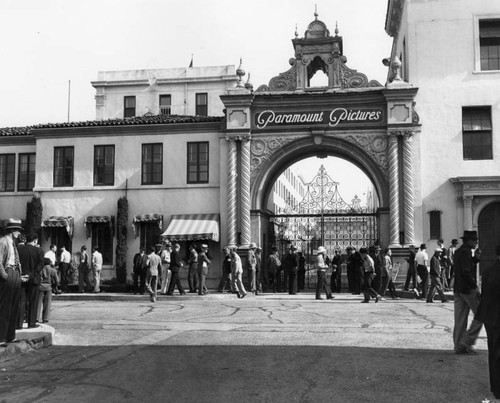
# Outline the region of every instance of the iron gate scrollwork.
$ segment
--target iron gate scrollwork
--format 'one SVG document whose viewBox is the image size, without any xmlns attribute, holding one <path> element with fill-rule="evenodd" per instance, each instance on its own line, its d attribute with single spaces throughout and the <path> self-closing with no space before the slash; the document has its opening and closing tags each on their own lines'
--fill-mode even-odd
<svg viewBox="0 0 500 403">
<path fill-rule="evenodd" d="M 306 184 L 307 188 L 306 194 L 298 204 L 293 204 L 289 200 L 283 208 L 277 208 L 275 214 L 271 216 L 271 230 L 270 239 L 272 243 L 278 247 L 280 255 L 284 254 L 290 244 L 295 245 L 303 254 L 306 260 L 306 285 L 315 286 L 315 251 L 321 245 L 327 249 L 327 256 L 331 258 L 336 250 L 343 254 L 348 246 L 358 249 L 375 243 L 378 238 L 378 219 L 375 206 L 362 206 L 360 197 L 355 196 L 351 204 L 345 202 L 339 192 L 339 183 L 332 180 L 322 165 L 312 181 Z"/>
</svg>

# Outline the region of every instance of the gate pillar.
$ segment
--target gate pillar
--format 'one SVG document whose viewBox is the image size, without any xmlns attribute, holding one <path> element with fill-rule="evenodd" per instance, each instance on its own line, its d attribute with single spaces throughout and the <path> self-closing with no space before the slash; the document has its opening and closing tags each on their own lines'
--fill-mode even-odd
<svg viewBox="0 0 500 403">
<path fill-rule="evenodd" d="M 389 153 L 388 157 L 389 161 L 389 233 L 389 246 L 392 248 L 401 246 L 399 238 L 400 237 L 399 212 L 399 169 L 398 146 L 398 141 L 397 132 L 389 132 Z"/>
<path fill-rule="evenodd" d="M 413 131 L 407 131 L 403 133 L 402 158 L 403 193 L 403 220 L 405 237 L 404 238 L 406 246 L 414 244 L 414 200 L 413 196 L 414 192 L 413 163 L 412 140 Z"/>
</svg>

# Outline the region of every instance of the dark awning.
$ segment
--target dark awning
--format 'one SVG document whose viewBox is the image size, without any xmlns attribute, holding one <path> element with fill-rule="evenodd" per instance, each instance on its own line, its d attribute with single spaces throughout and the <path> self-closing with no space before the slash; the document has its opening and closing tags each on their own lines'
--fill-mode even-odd
<svg viewBox="0 0 500 403">
<path fill-rule="evenodd" d="M 110 228 L 113 236 L 114 236 L 114 229 L 115 217 L 113 216 L 87 216 L 84 220 L 84 225 L 86 228 L 87 238 L 89 238 L 91 234 L 91 228 L 92 224 L 105 224 L 109 225 Z"/>
<path fill-rule="evenodd" d="M 73 217 L 69 216 L 65 217 L 61 216 L 51 216 L 50 218 L 42 221 L 42 227 L 49 228 L 65 228 L 69 236 L 72 237 L 73 233 L 74 224 L 74 220 Z"/>
<path fill-rule="evenodd" d="M 211 240 L 217 242 L 219 241 L 219 214 L 185 214 L 181 215 L 173 215 L 170 224 L 162 236 L 163 237 L 172 241 Z"/>
</svg>

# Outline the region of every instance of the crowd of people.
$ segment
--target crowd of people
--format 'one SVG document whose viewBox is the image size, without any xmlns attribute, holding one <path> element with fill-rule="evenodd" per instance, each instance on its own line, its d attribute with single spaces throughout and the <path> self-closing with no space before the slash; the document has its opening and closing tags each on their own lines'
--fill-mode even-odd
<svg viewBox="0 0 500 403">
<path fill-rule="evenodd" d="M 482 294 L 478 287 L 476 275 L 481 252 L 478 246 L 477 231 L 463 231 L 462 245 L 458 248 L 458 240 L 453 239 L 449 248 L 445 249 L 443 240 L 439 240 L 430 260 L 425 243 L 418 248 L 410 247 L 407 275 L 403 290 L 416 292 L 417 298 L 433 304 L 436 292 L 443 303 L 448 301 L 444 291 L 454 290 L 454 318 L 453 341 L 455 354 L 477 354 L 474 345 L 484 324 L 487 332 L 491 391 L 500 399 L 500 329 L 499 325 L 500 305 L 500 245 L 496 249 L 497 258 L 494 265 L 484 270 Z M 72 257 L 63 245 L 57 255 L 57 246 L 52 244 L 45 254 L 39 246 L 37 237 L 31 233 L 24 237 L 21 219 L 8 219 L 4 228 L 5 235 L 0 239 L 0 348 L 16 341 L 16 329 L 21 329 L 25 321 L 29 329 L 49 321 L 52 293 L 66 292 L 69 284 L 69 272 L 72 262 L 77 263 L 79 292 L 100 292 L 100 276 L 103 260 L 97 246 L 90 257 L 85 245 Z M 316 271 L 316 299 L 322 299 L 323 292 L 328 300 L 333 298 L 332 292 L 342 291 L 342 268 L 345 264 L 348 291 L 363 296 L 363 303 L 383 300 L 388 290 L 392 299 L 398 299 L 394 283 L 400 266 L 393 264 L 391 249 L 374 245 L 366 248 L 347 247 L 345 253 L 335 251 L 331 260 L 324 245 L 317 248 L 314 267 Z M 243 299 L 250 292 L 256 295 L 262 292 L 287 292 L 292 295 L 305 288 L 306 259 L 292 243 L 281 257 L 277 247 L 273 247 L 263 266 L 262 251 L 255 243 L 250 243 L 244 267 L 236 246 L 225 247 L 221 278 L 217 291 L 222 293 L 225 289 Z M 148 293 L 152 302 L 156 302 L 158 289 L 164 295 L 173 295 L 176 286 L 180 295 L 186 294 L 179 277 L 179 271 L 184 265 L 180 253 L 180 244 L 166 241 L 157 247 L 143 248 L 134 256 L 133 269 L 134 293 Z M 187 261 L 189 293 L 207 294 L 206 279 L 212 261 L 207 244 L 203 244 L 199 248 L 191 244 Z M 243 269 L 247 270 L 247 289 L 243 283 Z M 469 313 L 475 314 L 469 326 Z M 331 273 L 329 282 L 326 273 Z"/>
</svg>

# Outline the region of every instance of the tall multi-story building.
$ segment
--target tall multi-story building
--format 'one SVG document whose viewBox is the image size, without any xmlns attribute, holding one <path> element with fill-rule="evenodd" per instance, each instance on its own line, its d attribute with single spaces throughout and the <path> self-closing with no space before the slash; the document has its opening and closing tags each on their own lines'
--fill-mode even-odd
<svg viewBox="0 0 500 403">
<path fill-rule="evenodd" d="M 483 252 L 483 263 L 488 264 L 494 256 L 494 247 L 500 238 L 500 14 L 500 2 L 493 0 L 442 0 L 434 2 L 425 2 L 413 0 L 389 0 L 385 31 L 393 37 L 392 60 L 397 56 L 401 61 L 401 78 L 419 89 L 415 99 L 417 110 L 421 120 L 421 131 L 413 140 L 415 227 L 419 240 L 426 242 L 443 237 L 447 242 L 460 236 L 464 230 L 479 230 L 479 242 Z"/>
</svg>

